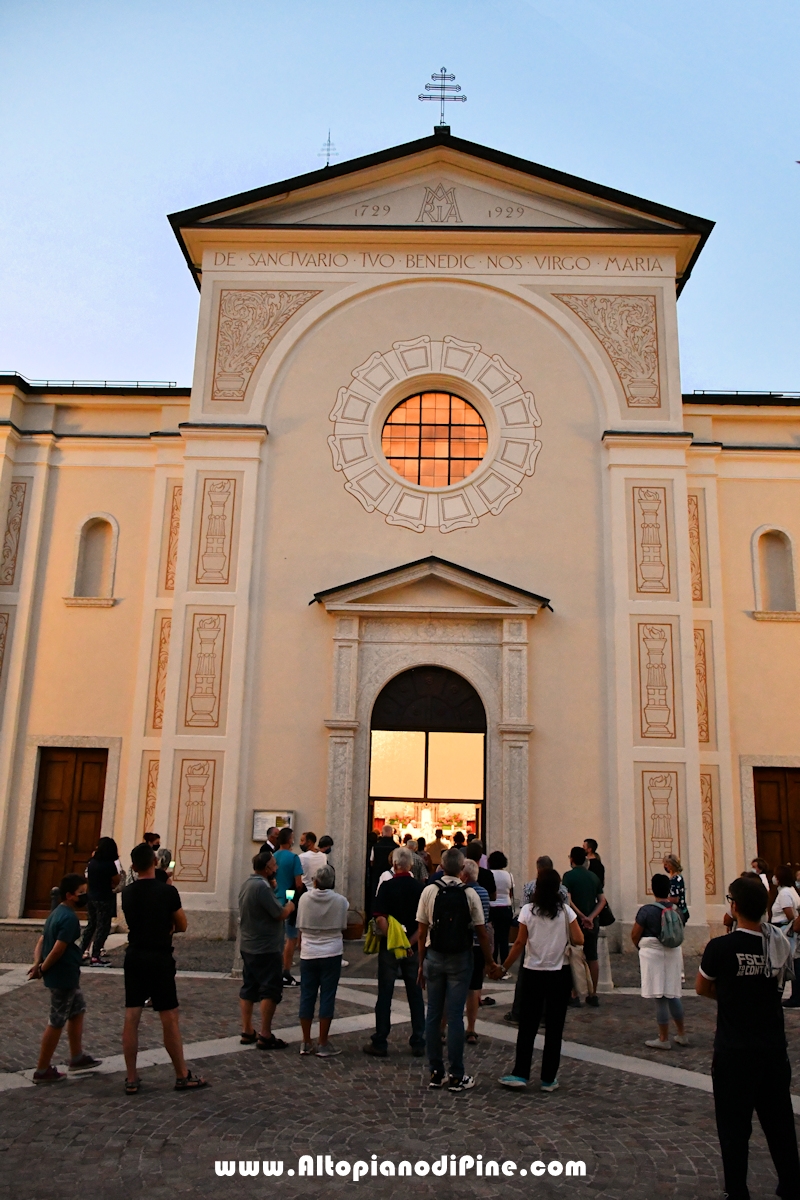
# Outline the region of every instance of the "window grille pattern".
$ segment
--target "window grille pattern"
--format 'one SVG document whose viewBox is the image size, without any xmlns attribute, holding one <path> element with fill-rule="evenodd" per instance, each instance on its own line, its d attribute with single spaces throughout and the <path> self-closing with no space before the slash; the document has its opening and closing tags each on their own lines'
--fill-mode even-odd
<svg viewBox="0 0 800 1200">
<path fill-rule="evenodd" d="M 388 462 L 397 473 L 410 482 L 427 487 L 437 488 L 460 482 L 476 470 L 488 450 L 488 436 L 484 422 L 475 408 L 459 396 L 444 392 L 425 392 L 405 399 L 392 410 L 383 428 L 382 448 Z"/>
</svg>

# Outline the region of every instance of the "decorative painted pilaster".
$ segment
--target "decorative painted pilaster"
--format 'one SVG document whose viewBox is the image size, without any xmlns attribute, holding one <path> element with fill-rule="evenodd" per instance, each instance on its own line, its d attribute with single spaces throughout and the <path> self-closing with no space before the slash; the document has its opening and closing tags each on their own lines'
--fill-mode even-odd
<svg viewBox="0 0 800 1200">
<path fill-rule="evenodd" d="M 333 715 L 324 722 L 329 730 L 326 817 L 334 841 L 333 860 L 337 870 L 337 886 L 355 905 L 363 887 L 363 863 L 351 862 L 350 850 L 353 833 L 352 825 L 355 740 L 359 725 L 356 715 L 360 621 L 357 616 L 336 617 L 333 657 Z"/>
<path fill-rule="evenodd" d="M 610 763 L 609 799 L 615 822 L 611 875 L 620 893 L 609 897 L 622 923 L 623 950 L 628 928 L 648 892 L 649 878 L 666 852 L 679 853 L 685 869 L 691 915 L 689 941 L 706 938 L 705 865 L 698 745 L 694 629 L 685 459 L 692 435 L 677 431 L 608 432 L 604 436 L 607 464 L 605 498 L 609 542 L 606 570 L 610 598 L 608 651 Z"/>
<path fill-rule="evenodd" d="M 3 574 L 0 589 L 0 604 L 7 615 L 6 631 L 0 687 L 0 912 L 14 918 L 22 913 L 27 860 L 19 847 L 28 847 L 28 830 L 32 815 L 33 797 L 15 783 L 15 765 L 19 760 L 18 745 L 31 647 L 32 617 L 44 568 L 41 550 L 50 477 L 50 461 L 55 439 L 45 432 L 22 440 L 11 425 L 0 426 L 0 511 L 6 515 L 3 545 Z"/>
<path fill-rule="evenodd" d="M 225 935 L 238 888 L 241 847 L 246 843 L 254 805 L 242 801 L 244 713 L 252 653 L 250 621 L 251 586 L 259 468 L 266 431 L 262 425 L 223 426 L 187 423 L 181 427 L 184 462 L 181 517 L 175 568 L 169 660 L 165 691 L 156 821 L 174 849 L 186 908 L 209 915 L 193 919 L 196 928 Z"/>
<path fill-rule="evenodd" d="M 499 726 L 501 746 L 502 794 L 502 828 L 495 844 L 506 847 L 511 871 L 516 880 L 522 880 L 528 873 L 529 831 L 528 798 L 529 794 L 528 777 L 529 737 L 533 727 L 528 722 L 528 620 L 521 618 L 503 619 L 502 666 L 502 720 Z M 490 802 L 487 806 L 490 815 L 492 806 Z M 494 831 L 490 827 L 490 841 Z"/>
</svg>

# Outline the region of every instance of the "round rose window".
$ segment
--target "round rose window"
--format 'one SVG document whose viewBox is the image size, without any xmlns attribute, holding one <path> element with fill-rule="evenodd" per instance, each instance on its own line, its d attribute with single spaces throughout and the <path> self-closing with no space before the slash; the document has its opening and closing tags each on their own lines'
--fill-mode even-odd
<svg viewBox="0 0 800 1200">
<path fill-rule="evenodd" d="M 384 425 L 382 433 L 382 450 L 391 467 L 401 476 L 412 483 L 431 488 L 445 487 L 462 481 L 476 470 L 487 451 L 488 437 L 484 422 L 475 408 L 459 396 L 445 392 L 424 392 L 405 399 L 393 409 Z"/>
</svg>

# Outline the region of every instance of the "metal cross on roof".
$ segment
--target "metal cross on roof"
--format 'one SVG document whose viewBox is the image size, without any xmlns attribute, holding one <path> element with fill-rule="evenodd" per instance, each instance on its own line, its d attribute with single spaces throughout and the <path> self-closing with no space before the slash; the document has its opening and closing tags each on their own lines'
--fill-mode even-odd
<svg viewBox="0 0 800 1200">
<path fill-rule="evenodd" d="M 329 128 L 327 139 L 317 156 L 320 157 L 326 157 L 326 168 L 330 165 L 331 158 L 338 156 L 338 152 L 330 137 L 330 130 Z"/>
<path fill-rule="evenodd" d="M 461 86 L 454 83 L 455 75 L 447 73 L 446 67 L 442 66 L 440 73 L 433 73 L 431 78 L 434 82 L 425 84 L 426 94 L 419 94 L 418 99 L 422 101 L 438 101 L 440 105 L 440 126 L 445 126 L 444 111 L 445 102 L 466 102 L 466 95 L 453 93 L 461 93 Z"/>
</svg>

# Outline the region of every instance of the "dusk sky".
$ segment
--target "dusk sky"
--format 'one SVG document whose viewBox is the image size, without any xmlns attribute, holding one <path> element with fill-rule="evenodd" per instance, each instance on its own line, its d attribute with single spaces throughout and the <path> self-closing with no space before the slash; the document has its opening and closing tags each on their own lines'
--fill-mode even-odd
<svg viewBox="0 0 800 1200">
<path fill-rule="evenodd" d="M 800 302 L 798 67 L 800 9 L 795 0 L 671 0 L 436 0 L 373 3 L 176 0 L 0 0 L 0 367 L 32 378 L 191 381 L 198 295 L 166 219 L 168 213 L 321 167 L 319 152 L 329 127 L 341 161 L 430 134 L 439 109 L 416 99 L 425 82 L 443 64 L 456 75 L 469 100 L 448 113 L 455 134 L 718 222 L 680 301 L 683 388 L 800 390 Z"/>
</svg>

